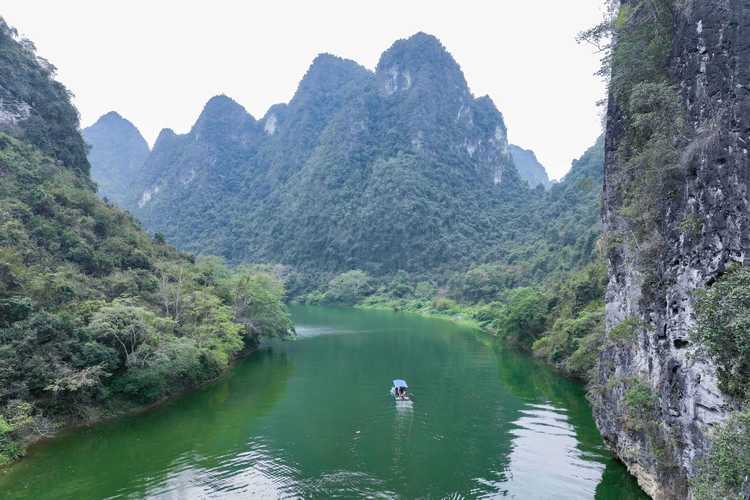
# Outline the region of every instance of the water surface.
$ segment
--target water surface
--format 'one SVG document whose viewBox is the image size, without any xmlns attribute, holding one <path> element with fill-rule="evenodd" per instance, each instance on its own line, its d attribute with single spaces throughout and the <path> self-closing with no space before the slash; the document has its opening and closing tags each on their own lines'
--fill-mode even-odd
<svg viewBox="0 0 750 500">
<path fill-rule="evenodd" d="M 605 448 L 593 422 L 582 388 L 524 355 L 499 348 L 489 337 L 452 323 L 387 312 L 295 306 L 293 313 L 299 335 L 296 341 L 271 344 L 242 362 L 222 381 L 151 412 L 73 432 L 32 448 L 28 457 L 0 475 L 0 498 L 61 499 L 149 498 L 396 498 L 645 499 L 633 480 Z M 396 406 L 387 391 L 392 378 L 406 378 L 415 397 L 412 407 Z"/>
</svg>

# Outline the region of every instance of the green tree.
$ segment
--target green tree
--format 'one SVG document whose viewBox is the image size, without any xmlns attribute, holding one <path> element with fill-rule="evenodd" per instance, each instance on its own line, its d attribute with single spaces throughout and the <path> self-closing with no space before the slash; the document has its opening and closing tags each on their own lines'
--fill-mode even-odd
<svg viewBox="0 0 750 500">
<path fill-rule="evenodd" d="M 279 279 L 271 273 L 258 270 L 252 267 L 240 267 L 232 274 L 227 283 L 231 293 L 233 312 L 235 319 L 245 325 L 249 334 L 254 338 L 262 334 L 284 338 L 292 334 L 294 330 L 293 325 L 286 309 L 283 304 L 284 294 L 284 287 Z"/>
<path fill-rule="evenodd" d="M 122 364 L 126 367 L 147 363 L 146 354 L 139 348 L 146 342 L 155 343 L 156 330 L 152 326 L 156 319 L 155 315 L 142 307 L 133 306 L 125 302 L 117 301 L 108 306 L 102 308 L 93 315 L 88 331 L 95 340 L 116 350 L 120 355 Z"/>
<path fill-rule="evenodd" d="M 508 294 L 507 300 L 502 306 L 498 317 L 493 324 L 496 329 L 498 336 L 516 345 L 527 348 L 544 332 L 548 310 L 548 300 L 544 295 L 535 289 L 526 287 L 512 290 Z"/>
<path fill-rule="evenodd" d="M 356 303 L 368 294 L 372 292 L 369 275 L 365 272 L 360 270 L 353 270 L 341 274 L 335 277 L 329 282 L 324 298 L 325 302 L 346 305 L 351 305 Z"/>
</svg>

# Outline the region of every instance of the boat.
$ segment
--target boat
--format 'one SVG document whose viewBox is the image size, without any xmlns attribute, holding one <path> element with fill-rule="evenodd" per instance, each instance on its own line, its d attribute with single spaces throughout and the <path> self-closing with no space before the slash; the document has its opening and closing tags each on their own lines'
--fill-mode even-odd
<svg viewBox="0 0 750 500">
<path fill-rule="evenodd" d="M 390 391 L 391 394 L 397 402 L 400 401 L 410 401 L 411 398 L 408 392 L 408 386 L 405 380 L 401 379 L 393 379 L 393 386 Z"/>
</svg>

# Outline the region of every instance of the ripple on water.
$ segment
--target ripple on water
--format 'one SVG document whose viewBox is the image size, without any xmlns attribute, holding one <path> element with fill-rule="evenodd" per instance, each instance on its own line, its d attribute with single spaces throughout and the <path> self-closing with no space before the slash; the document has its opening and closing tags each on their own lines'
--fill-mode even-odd
<svg viewBox="0 0 750 500">
<path fill-rule="evenodd" d="M 580 444 L 576 436 L 576 431 L 570 422 L 567 410 L 547 404 L 529 404 L 520 412 L 521 416 L 513 422 L 512 438 L 512 450 L 506 472 L 508 478 L 506 484 L 499 487 L 510 497 L 524 499 L 549 498 L 548 493 L 554 490 L 556 499 L 570 499 L 593 498 L 598 484 L 602 477 L 604 466 L 601 455 L 580 449 Z M 539 484 L 545 484 L 544 490 L 540 491 Z"/>
</svg>

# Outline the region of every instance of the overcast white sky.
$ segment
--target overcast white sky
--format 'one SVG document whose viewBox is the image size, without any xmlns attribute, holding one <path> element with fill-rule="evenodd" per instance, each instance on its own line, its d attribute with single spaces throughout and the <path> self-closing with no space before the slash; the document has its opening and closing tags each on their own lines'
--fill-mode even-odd
<svg viewBox="0 0 750 500">
<path fill-rule="evenodd" d="M 439 37 L 461 66 L 475 96 L 489 94 L 505 117 L 511 142 L 534 150 L 553 178 L 559 178 L 601 132 L 600 111 L 594 103 L 603 96 L 603 83 L 593 76 L 599 61 L 591 46 L 575 44 L 575 33 L 600 21 L 602 0 L 451 0 L 384 0 L 365 2 L 354 0 L 291 1 L 171 0 L 3 0 L 0 12 L 7 22 L 35 43 L 39 53 L 58 67 L 58 77 L 74 94 L 84 127 L 90 125 L 102 114 L 114 109 L 135 124 L 151 144 L 163 127 L 170 127 L 179 133 L 189 130 L 208 98 L 222 92 L 235 99 L 259 119 L 273 103 L 288 101 L 315 55 L 325 51 L 352 59 L 373 70 L 381 53 L 397 40 L 421 30 Z"/>
</svg>

